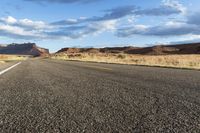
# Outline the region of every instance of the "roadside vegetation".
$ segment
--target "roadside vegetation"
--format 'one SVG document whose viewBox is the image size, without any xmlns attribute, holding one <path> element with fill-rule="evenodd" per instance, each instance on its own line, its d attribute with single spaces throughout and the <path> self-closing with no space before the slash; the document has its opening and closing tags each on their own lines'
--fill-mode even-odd
<svg viewBox="0 0 200 133">
<path fill-rule="evenodd" d="M 67 60 L 75 60 L 80 61 L 97 62 L 112 63 L 123 64 L 142 65 L 149 66 L 170 67 L 175 68 L 179 68 L 196 69 L 200 70 L 200 55 L 139 55 L 121 54 L 101 53 L 76 53 L 72 54 L 61 53 L 52 55 L 51 56 L 52 59 Z"/>
<path fill-rule="evenodd" d="M 0 62 L 1 64 L 7 62 L 12 61 L 25 60 L 27 57 L 19 55 L 6 55 L 0 54 Z"/>
</svg>

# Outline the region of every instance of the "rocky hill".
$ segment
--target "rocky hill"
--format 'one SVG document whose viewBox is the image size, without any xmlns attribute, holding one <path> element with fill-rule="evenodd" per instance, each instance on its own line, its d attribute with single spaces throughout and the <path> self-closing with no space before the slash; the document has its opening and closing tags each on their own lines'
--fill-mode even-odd
<svg viewBox="0 0 200 133">
<path fill-rule="evenodd" d="M 138 47 L 116 47 L 98 48 L 64 48 L 58 51 L 57 53 L 65 53 L 69 54 L 76 53 L 117 53 L 134 54 L 151 55 L 162 55 L 179 54 L 200 54 L 200 43 L 190 43 L 192 44 L 188 44 L 170 45 L 160 45 L 149 47 L 142 47 L 144 48 Z"/>
<path fill-rule="evenodd" d="M 49 54 L 49 50 L 47 49 L 42 48 L 38 47 L 35 43 L 25 43 L 23 44 L 12 44 L 4 46 L 5 45 L 0 45 L 0 54 L 10 54 L 21 55 L 25 55 L 40 56 L 47 55 Z"/>
</svg>

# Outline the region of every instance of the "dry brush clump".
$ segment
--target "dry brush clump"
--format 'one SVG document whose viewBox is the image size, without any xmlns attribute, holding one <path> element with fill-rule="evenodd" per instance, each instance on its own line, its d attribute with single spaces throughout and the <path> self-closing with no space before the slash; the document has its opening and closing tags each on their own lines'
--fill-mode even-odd
<svg viewBox="0 0 200 133">
<path fill-rule="evenodd" d="M 52 56 L 51 57 L 52 59 L 71 60 L 85 61 L 96 62 L 112 63 L 125 64 L 141 65 L 150 66 L 173 67 L 176 68 L 183 68 L 196 69 L 200 69 L 200 55 L 140 55 L 122 54 L 102 53 L 74 53 L 72 54 L 60 53 Z"/>
</svg>

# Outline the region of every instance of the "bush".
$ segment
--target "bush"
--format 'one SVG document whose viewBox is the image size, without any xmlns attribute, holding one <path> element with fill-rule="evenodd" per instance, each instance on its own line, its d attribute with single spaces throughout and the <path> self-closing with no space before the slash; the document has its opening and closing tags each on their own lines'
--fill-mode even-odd
<svg viewBox="0 0 200 133">
<path fill-rule="evenodd" d="M 117 58 L 124 59 L 126 58 L 126 55 L 120 54 L 117 56 Z"/>
</svg>

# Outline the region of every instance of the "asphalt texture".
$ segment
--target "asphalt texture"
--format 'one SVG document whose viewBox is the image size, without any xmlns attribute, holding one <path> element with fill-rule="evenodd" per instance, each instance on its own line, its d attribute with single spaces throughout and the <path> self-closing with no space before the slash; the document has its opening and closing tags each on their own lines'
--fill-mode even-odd
<svg viewBox="0 0 200 133">
<path fill-rule="evenodd" d="M 11 62 L 1 63 L 0 64 L 0 71 L 4 70 L 10 66 L 14 65 L 14 64 L 18 62 L 15 61 L 9 61 Z"/>
<path fill-rule="evenodd" d="M 6 73 L 0 76 L 0 132 L 5 133 L 10 133 L 14 132 L 25 133 L 31 132 L 32 133 L 42 132 L 54 133 L 59 132 L 63 133 L 68 132 L 77 133 L 75 132 L 88 133 L 139 133 L 145 132 L 162 133 L 200 133 L 200 71 L 149 67 L 110 64 L 92 63 L 38 59 L 25 60 L 19 65 Z"/>
</svg>

